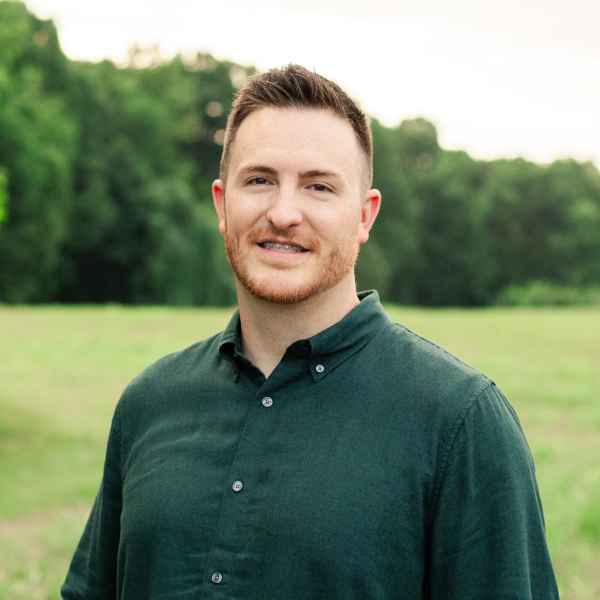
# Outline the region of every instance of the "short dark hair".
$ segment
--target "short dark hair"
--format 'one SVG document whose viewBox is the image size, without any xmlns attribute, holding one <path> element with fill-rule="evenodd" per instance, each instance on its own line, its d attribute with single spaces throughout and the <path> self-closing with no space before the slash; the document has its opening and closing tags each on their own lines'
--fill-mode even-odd
<svg viewBox="0 0 600 600">
<path fill-rule="evenodd" d="M 220 178 L 225 183 L 231 155 L 231 149 L 238 130 L 244 119 L 253 112 L 262 108 L 290 108 L 323 109 L 328 110 L 350 123 L 354 130 L 367 161 L 368 181 L 370 187 L 373 171 L 372 162 L 373 158 L 372 135 L 368 119 L 353 100 L 335 83 L 318 74 L 298 65 L 289 64 L 281 69 L 273 69 L 253 75 L 237 95 L 228 118 L 220 169 Z"/>
</svg>

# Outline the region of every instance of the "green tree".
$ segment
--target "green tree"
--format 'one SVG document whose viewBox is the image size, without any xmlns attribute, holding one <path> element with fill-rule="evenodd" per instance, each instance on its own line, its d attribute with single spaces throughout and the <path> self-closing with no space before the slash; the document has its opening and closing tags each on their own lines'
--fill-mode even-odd
<svg viewBox="0 0 600 600">
<path fill-rule="evenodd" d="M 0 162 L 6 170 L 8 178 L 8 193 L 11 199 L 10 216 L 0 232 L 0 299 L 11 302 L 29 302 L 49 299 L 60 283 L 61 247 L 68 233 L 67 221 L 69 213 L 72 189 L 72 164 L 77 142 L 77 129 L 66 108 L 64 101 L 56 91 L 57 81 L 65 78 L 67 63 L 59 48 L 56 32 L 51 22 L 38 20 L 27 12 L 23 3 L 1 2 L 0 11 Z"/>
<path fill-rule="evenodd" d="M 0 167 L 0 224 L 6 220 L 8 216 L 8 202 L 9 198 L 8 193 L 8 178 L 6 172 L 6 170 Z"/>
<path fill-rule="evenodd" d="M 80 124 L 81 145 L 76 164 L 76 198 L 71 229 L 80 233 L 69 240 L 66 251 L 72 277 L 59 296 L 66 301 L 165 302 L 179 304 L 231 303 L 235 301 L 233 278 L 222 266 L 225 259 L 222 240 L 215 225 L 210 198 L 210 184 L 217 175 L 222 141 L 212 130 L 219 124 L 224 127 L 223 105 L 231 102 L 233 87 L 228 68 L 208 68 L 205 96 L 201 95 L 203 72 L 198 65 L 217 63 L 210 55 L 199 55 L 193 65 L 185 65 L 179 56 L 169 63 L 156 62 L 151 68 L 137 69 L 142 51 L 133 50 L 128 68 L 118 68 L 107 60 L 99 65 L 85 64 L 73 65 L 78 82 L 77 91 L 72 96 L 72 106 Z M 221 121 L 207 126 L 208 120 L 221 117 Z M 218 70 L 221 79 L 219 92 L 215 74 Z M 209 180 L 207 165 L 213 161 Z M 206 131 L 213 132 L 209 140 Z"/>
<path fill-rule="evenodd" d="M 255 70 L 199 53 L 191 60 L 163 60 L 157 49 L 131 48 L 128 64 L 120 68 L 108 60 L 97 64 L 68 61 L 61 51 L 53 24 L 29 14 L 24 3 L 0 1 L 0 223 L 0 302 L 106 302 L 192 304 L 227 304 L 235 302 L 235 284 L 227 264 L 210 197 L 211 183 L 218 175 L 225 125 L 235 92 Z M 383 203 L 368 244 L 362 247 L 356 268 L 358 288 L 377 288 L 384 300 L 405 304 L 442 305 L 484 305 L 495 301 L 502 289 L 523 289 L 542 281 L 547 289 L 594 288 L 600 281 L 600 175 L 595 166 L 565 159 L 544 167 L 525 160 L 476 161 L 465 153 L 444 151 L 439 145 L 435 125 L 420 117 L 390 128 L 373 119 L 374 185 L 383 193 Z"/>
</svg>

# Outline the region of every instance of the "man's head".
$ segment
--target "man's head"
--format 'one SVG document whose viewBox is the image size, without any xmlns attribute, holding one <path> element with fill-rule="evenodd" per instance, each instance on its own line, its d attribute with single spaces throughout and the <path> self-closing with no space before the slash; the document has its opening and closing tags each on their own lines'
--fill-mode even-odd
<svg viewBox="0 0 600 600">
<path fill-rule="evenodd" d="M 355 289 L 353 269 L 360 244 L 366 241 L 379 207 L 380 193 L 369 188 L 371 177 L 371 135 L 366 119 L 353 102 L 333 83 L 300 67 L 290 66 L 283 70 L 271 71 L 254 78 L 240 93 L 229 119 L 221 171 L 227 182 L 221 179 L 213 182 L 213 196 L 229 260 L 237 279 L 238 293 L 251 295 L 273 303 L 290 304 L 309 299 L 329 290 L 349 293 Z"/>
<path fill-rule="evenodd" d="M 327 110 L 348 122 L 354 130 L 360 147 L 364 153 L 365 163 L 364 179 L 366 190 L 372 185 L 373 170 L 372 163 L 373 159 L 372 136 L 370 126 L 365 115 L 351 98 L 335 83 L 301 66 L 291 64 L 281 69 L 273 69 L 263 73 L 255 74 L 239 92 L 228 118 L 219 176 L 226 186 L 232 150 L 238 130 L 243 121 L 253 112 L 262 108 L 290 108 Z"/>
</svg>

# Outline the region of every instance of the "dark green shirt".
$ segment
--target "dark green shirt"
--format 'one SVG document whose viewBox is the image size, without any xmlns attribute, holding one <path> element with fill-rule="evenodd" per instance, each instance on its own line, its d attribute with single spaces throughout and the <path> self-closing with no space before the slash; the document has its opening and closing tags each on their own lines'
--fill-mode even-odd
<svg viewBox="0 0 600 600">
<path fill-rule="evenodd" d="M 118 404 L 111 429 L 102 484 L 61 593 L 67 599 L 105 599 L 384 600 L 493 600 L 556 599 L 558 594 L 546 542 L 542 510 L 530 451 L 513 409 L 491 380 L 439 347 L 389 320 L 372 291 L 340 322 L 309 339 L 293 343 L 268 379 L 241 354 L 237 313 L 224 332 L 164 358 L 149 367 L 128 386 Z"/>
</svg>

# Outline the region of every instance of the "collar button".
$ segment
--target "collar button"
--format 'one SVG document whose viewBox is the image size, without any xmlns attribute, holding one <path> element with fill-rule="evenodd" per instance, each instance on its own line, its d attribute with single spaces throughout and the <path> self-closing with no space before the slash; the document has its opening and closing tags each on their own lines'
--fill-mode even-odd
<svg viewBox="0 0 600 600">
<path fill-rule="evenodd" d="M 316 365 L 315 369 L 317 372 L 318 373 L 322 373 L 324 370 L 324 366 L 321 364 L 317 364 L 319 365 Z"/>
</svg>

